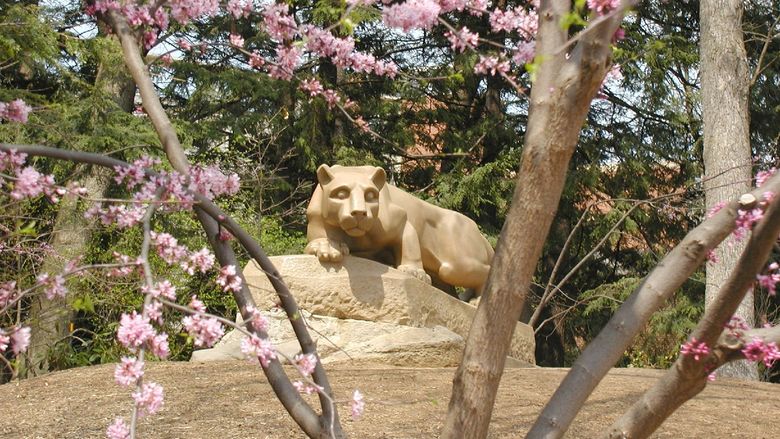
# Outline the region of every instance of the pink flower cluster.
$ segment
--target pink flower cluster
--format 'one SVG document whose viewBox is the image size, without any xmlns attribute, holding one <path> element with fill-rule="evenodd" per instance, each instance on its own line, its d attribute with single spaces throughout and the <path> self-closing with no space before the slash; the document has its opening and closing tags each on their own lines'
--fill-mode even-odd
<svg viewBox="0 0 780 439">
<path fill-rule="evenodd" d="M 47 299 L 51 300 L 57 297 L 64 298 L 68 291 L 65 285 L 65 279 L 62 274 L 51 276 L 47 273 L 43 273 L 37 277 L 38 286 L 39 285 L 43 287 Z"/>
<path fill-rule="evenodd" d="M 747 360 L 757 362 L 762 361 L 767 368 L 771 368 L 776 360 L 780 360 L 780 350 L 775 342 L 766 343 L 765 341 L 755 336 L 752 341 L 744 346 L 744 347 L 741 351 Z"/>
<path fill-rule="evenodd" d="M 119 385 L 127 387 L 128 386 L 133 385 L 144 375 L 144 362 L 133 357 L 122 357 L 120 363 L 115 368 L 114 376 L 116 381 Z"/>
<path fill-rule="evenodd" d="M 204 347 L 212 347 L 224 334 L 224 330 L 221 323 L 215 318 L 202 316 L 206 311 L 205 305 L 193 295 L 189 307 L 198 313 L 182 318 L 182 324 L 194 341 L 195 346 Z"/>
<path fill-rule="evenodd" d="M 251 315 L 249 322 L 252 326 L 255 331 L 261 331 L 265 332 L 268 330 L 269 322 L 268 320 L 258 309 L 251 305 L 246 308 L 247 313 Z"/>
<path fill-rule="evenodd" d="M 740 241 L 746 237 L 751 231 L 754 225 L 763 218 L 764 213 L 761 208 L 754 208 L 749 210 L 738 209 L 735 223 L 736 227 L 732 233 L 736 241 Z"/>
<path fill-rule="evenodd" d="M 216 283 L 222 287 L 225 292 L 241 292 L 243 281 L 241 277 L 237 274 L 235 266 L 231 265 L 226 265 L 221 268 Z"/>
<path fill-rule="evenodd" d="M 122 265 L 121 267 L 113 268 L 108 274 L 109 277 L 122 277 L 140 271 L 143 260 L 139 257 L 133 258 L 127 255 L 121 254 L 117 252 L 113 252 L 113 256 L 117 263 Z"/>
<path fill-rule="evenodd" d="M 521 38 L 529 40 L 534 38 L 538 29 L 538 16 L 536 11 L 528 11 L 519 6 L 513 9 L 503 10 L 497 8 L 490 12 L 489 21 L 493 32 L 510 32 L 518 30 Z"/>
<path fill-rule="evenodd" d="M 204 248 L 196 252 L 190 252 L 185 246 L 178 244 L 178 239 L 167 233 L 157 233 L 153 231 L 150 234 L 152 242 L 155 247 L 156 253 L 169 265 L 177 264 L 191 276 L 197 271 L 201 273 L 205 273 L 212 268 L 215 262 L 215 257 L 208 249 Z"/>
<path fill-rule="evenodd" d="M 351 413 L 352 419 L 358 419 L 363 413 L 365 409 L 365 402 L 362 393 L 357 390 L 355 390 L 353 394 L 352 400 L 350 404 Z"/>
<path fill-rule="evenodd" d="M 437 24 L 439 15 L 442 11 L 440 4 L 433 0 L 408 0 L 402 3 L 397 3 L 383 9 L 382 14 L 383 21 L 387 26 L 402 29 L 405 33 L 413 29 L 430 29 Z"/>
<path fill-rule="evenodd" d="M 31 332 L 30 327 L 20 326 L 15 326 L 9 330 L 0 329 L 0 354 L 5 353 L 10 345 L 14 355 L 18 355 L 26 351 L 29 345 Z"/>
<path fill-rule="evenodd" d="M 29 114 L 33 109 L 21 99 L 17 99 L 7 103 L 0 102 L 0 120 L 4 119 L 10 121 L 10 122 L 27 123 Z"/>
<path fill-rule="evenodd" d="M 156 298 L 161 296 L 169 300 L 174 301 L 176 300 L 176 287 L 171 284 L 169 280 L 164 280 L 157 283 L 150 288 L 146 286 L 142 287 L 142 292 L 145 294 L 149 294 L 153 297 Z"/>
<path fill-rule="evenodd" d="M 508 72 L 510 67 L 508 62 L 493 56 L 486 56 L 480 55 L 480 59 L 476 64 L 473 71 L 477 74 L 485 74 L 496 75 L 496 73 L 505 74 Z"/>
<path fill-rule="evenodd" d="M 710 353 L 710 349 L 705 342 L 697 342 L 695 337 L 683 344 L 680 351 L 682 355 L 687 356 L 692 356 L 696 362 L 698 361 Z"/>
<path fill-rule="evenodd" d="M 289 8 L 287 4 L 279 3 L 273 3 L 264 9 L 262 15 L 264 19 L 263 25 L 266 31 L 271 37 L 277 41 L 281 42 L 293 39 L 298 34 L 298 27 L 293 17 L 289 16 Z"/>
<path fill-rule="evenodd" d="M 152 353 L 160 358 L 167 358 L 170 354 L 169 350 L 168 337 L 166 333 L 158 334 L 156 330 L 152 327 L 149 316 L 140 315 L 133 311 L 131 315 L 125 314 L 121 315 L 120 325 L 117 331 L 117 339 L 122 345 L 132 352 L 143 346 L 149 348 Z"/>
<path fill-rule="evenodd" d="M 597 15 L 604 15 L 619 7 L 621 0 L 587 0 L 587 4 L 590 9 L 596 12 Z"/>
<path fill-rule="evenodd" d="M 0 283 L 0 311 L 6 307 L 10 304 L 14 302 L 18 297 L 18 293 L 16 281 L 10 281 L 6 282 Z"/>
<path fill-rule="evenodd" d="M 774 167 L 766 171 L 760 171 L 756 173 L 756 187 L 762 187 L 767 180 L 773 176 L 777 172 L 777 168 Z"/>
<path fill-rule="evenodd" d="M 132 396 L 138 408 L 139 416 L 144 416 L 156 413 L 163 406 L 163 387 L 156 383 L 144 383 L 140 390 L 133 393 Z"/>
<path fill-rule="evenodd" d="M 249 361 L 254 364 L 260 363 L 264 367 L 268 366 L 269 362 L 277 358 L 275 349 L 272 343 L 266 338 L 262 338 L 252 335 L 253 336 L 242 339 L 240 346 L 241 352 L 246 355 Z"/>
<path fill-rule="evenodd" d="M 252 13 L 253 9 L 253 4 L 252 0 L 228 0 L 226 8 L 227 10 L 235 19 L 246 18 Z"/>
<path fill-rule="evenodd" d="M 106 435 L 108 439 L 130 439 L 130 433 L 129 428 L 126 424 L 122 418 L 117 417 L 114 422 L 115 423 L 110 424 L 106 431 Z"/>
<path fill-rule="evenodd" d="M 450 43 L 453 50 L 457 52 L 462 52 L 468 49 L 476 49 L 479 42 L 479 34 L 472 32 L 465 26 L 456 32 L 446 31 L 445 36 Z"/>
<path fill-rule="evenodd" d="M 761 274 L 757 275 L 757 280 L 760 286 L 766 289 L 767 293 L 771 296 L 774 296 L 776 293 L 776 286 L 779 281 L 780 283 L 780 265 L 776 262 L 772 262 L 767 268 L 766 274 Z"/>
</svg>

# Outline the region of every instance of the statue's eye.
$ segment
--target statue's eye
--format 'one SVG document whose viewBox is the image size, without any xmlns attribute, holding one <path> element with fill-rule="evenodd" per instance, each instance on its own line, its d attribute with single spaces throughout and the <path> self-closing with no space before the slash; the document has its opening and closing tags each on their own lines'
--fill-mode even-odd
<svg viewBox="0 0 780 439">
<path fill-rule="evenodd" d="M 376 193 L 372 191 L 369 191 L 365 193 L 365 200 L 368 201 L 374 201 L 377 199 L 377 195 Z"/>
<path fill-rule="evenodd" d="M 347 190 L 343 189 L 336 191 L 336 197 L 339 199 L 346 199 L 349 197 L 349 193 Z"/>
</svg>

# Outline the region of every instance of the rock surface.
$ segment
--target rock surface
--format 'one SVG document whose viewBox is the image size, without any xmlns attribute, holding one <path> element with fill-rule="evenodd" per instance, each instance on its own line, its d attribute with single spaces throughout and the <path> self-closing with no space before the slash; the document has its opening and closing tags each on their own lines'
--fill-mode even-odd
<svg viewBox="0 0 780 439">
<path fill-rule="evenodd" d="M 462 337 L 441 326 L 430 328 L 418 328 L 389 323 L 375 322 L 311 315 L 304 312 L 305 319 L 311 329 L 310 333 L 315 341 L 322 363 L 329 364 L 348 361 L 352 365 L 366 362 L 411 367 L 450 367 L 458 364 L 465 343 Z M 278 351 L 290 359 L 301 351 L 288 320 L 282 311 L 264 313 L 269 321 L 268 334 Z M 190 361 L 199 362 L 239 359 L 244 357 L 240 350 L 240 341 L 244 336 L 236 331 L 230 331 L 214 348 L 195 351 Z"/>
<path fill-rule="evenodd" d="M 442 326 L 466 339 L 477 307 L 461 301 L 407 274 L 382 264 L 370 260 L 349 256 L 341 263 L 321 263 L 316 257 L 307 255 L 272 256 L 272 261 L 282 276 L 301 308 L 313 314 L 338 318 L 388 323 L 423 328 Z M 245 267 L 244 274 L 259 309 L 270 309 L 276 305 L 277 297 L 265 274 L 253 261 Z M 518 322 L 511 342 L 509 356 L 526 363 L 534 364 L 534 337 L 532 329 L 527 325 Z"/>
</svg>

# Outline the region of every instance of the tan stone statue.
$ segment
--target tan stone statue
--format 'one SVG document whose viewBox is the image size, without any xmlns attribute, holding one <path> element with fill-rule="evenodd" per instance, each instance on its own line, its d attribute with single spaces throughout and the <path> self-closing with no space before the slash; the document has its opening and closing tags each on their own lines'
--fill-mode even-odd
<svg viewBox="0 0 780 439">
<path fill-rule="evenodd" d="M 487 277 L 494 251 L 473 221 L 462 214 L 435 206 L 419 199 L 387 183 L 385 171 L 379 167 L 364 166 L 356 167 L 328 166 L 323 164 L 317 170 L 318 184 L 307 209 L 308 224 L 306 253 L 316 255 L 322 262 L 337 262 L 350 253 L 389 264 L 426 282 L 431 283 L 430 273 L 447 284 L 469 288 L 480 294 Z"/>
</svg>

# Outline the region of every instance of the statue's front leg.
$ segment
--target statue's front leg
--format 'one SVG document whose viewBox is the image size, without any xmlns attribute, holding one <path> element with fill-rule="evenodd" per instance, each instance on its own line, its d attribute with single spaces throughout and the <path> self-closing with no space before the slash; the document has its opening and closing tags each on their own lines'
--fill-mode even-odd
<svg viewBox="0 0 780 439">
<path fill-rule="evenodd" d="M 431 278 L 425 271 L 423 267 L 422 260 L 421 250 L 418 233 L 408 222 L 404 228 L 402 239 L 397 245 L 395 250 L 397 269 L 413 276 L 429 284 L 431 283 Z"/>
</svg>

